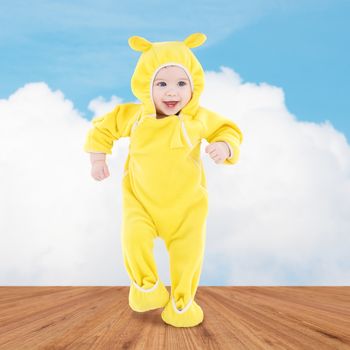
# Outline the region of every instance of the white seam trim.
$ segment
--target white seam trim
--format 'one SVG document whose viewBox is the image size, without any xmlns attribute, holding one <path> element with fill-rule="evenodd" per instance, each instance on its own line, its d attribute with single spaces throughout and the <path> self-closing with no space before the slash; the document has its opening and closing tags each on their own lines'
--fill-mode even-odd
<svg viewBox="0 0 350 350">
<path fill-rule="evenodd" d="M 142 115 L 142 111 L 143 113 L 142 109 L 140 113 L 138 116 L 132 126 L 131 131 L 131 135 L 134 131 L 134 129 L 135 129 L 140 125 L 143 120 L 144 120 L 145 116 Z"/>
<path fill-rule="evenodd" d="M 181 120 L 181 124 L 183 132 L 185 136 L 187 142 L 191 149 L 192 147 L 193 149 L 193 146 L 187 132 L 184 121 L 183 120 L 181 112 L 179 116 L 178 116 Z"/>
<path fill-rule="evenodd" d="M 148 292 L 146 293 L 154 291 L 157 287 L 159 283 L 159 279 L 158 279 L 154 286 L 148 289 L 145 289 L 141 287 L 134 281 L 133 282 L 134 286 L 139 290 L 143 292 Z"/>
<path fill-rule="evenodd" d="M 233 153 L 232 149 L 230 145 L 227 141 L 224 141 L 228 146 L 230 150 L 230 156 L 226 159 L 231 159 L 233 157 Z"/>
<path fill-rule="evenodd" d="M 187 305 L 187 306 L 181 310 L 179 310 L 177 309 L 174 297 L 172 295 L 172 303 L 174 311 L 178 313 L 179 314 L 181 314 L 187 311 L 191 305 L 192 304 L 192 300 L 191 298 Z"/>
<path fill-rule="evenodd" d="M 131 131 L 132 133 L 138 124 L 138 120 L 137 120 L 133 123 Z"/>
</svg>

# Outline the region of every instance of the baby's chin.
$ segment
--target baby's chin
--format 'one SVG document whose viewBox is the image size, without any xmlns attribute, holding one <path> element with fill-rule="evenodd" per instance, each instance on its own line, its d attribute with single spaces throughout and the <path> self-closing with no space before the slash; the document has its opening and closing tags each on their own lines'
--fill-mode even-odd
<svg viewBox="0 0 350 350">
<path fill-rule="evenodd" d="M 164 117 L 167 116 L 178 114 L 181 110 L 179 107 L 178 109 L 171 111 L 161 110 L 157 109 L 156 111 L 158 116 Z"/>
</svg>

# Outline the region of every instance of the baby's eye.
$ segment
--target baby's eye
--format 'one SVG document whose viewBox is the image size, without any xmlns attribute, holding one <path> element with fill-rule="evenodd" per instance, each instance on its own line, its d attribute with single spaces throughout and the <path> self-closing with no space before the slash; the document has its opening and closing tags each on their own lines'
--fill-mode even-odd
<svg viewBox="0 0 350 350">
<path fill-rule="evenodd" d="M 179 82 L 180 86 L 185 86 L 186 84 L 186 82 L 182 81 Z M 183 85 L 180 84 L 183 83 Z"/>
<path fill-rule="evenodd" d="M 156 86 L 159 86 L 159 84 L 165 84 L 165 85 L 160 85 L 163 86 L 164 86 L 167 84 L 164 82 L 160 82 L 156 84 L 158 85 Z"/>
</svg>

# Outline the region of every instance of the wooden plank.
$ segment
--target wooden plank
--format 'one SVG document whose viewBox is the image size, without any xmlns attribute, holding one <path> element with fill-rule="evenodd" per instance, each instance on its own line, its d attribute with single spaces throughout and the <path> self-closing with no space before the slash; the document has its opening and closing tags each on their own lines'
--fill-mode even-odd
<svg viewBox="0 0 350 350">
<path fill-rule="evenodd" d="M 0 349 L 13 350 L 104 349 L 235 349 L 287 349 L 350 350 L 350 287 L 230 287 L 198 287 L 196 301 L 203 308 L 205 318 L 201 325 L 191 328 L 176 328 L 164 323 L 160 316 L 162 308 L 144 313 L 133 312 L 128 304 L 129 287 L 65 287 L 56 286 L 48 287 L 5 287 L 0 287 Z"/>
</svg>

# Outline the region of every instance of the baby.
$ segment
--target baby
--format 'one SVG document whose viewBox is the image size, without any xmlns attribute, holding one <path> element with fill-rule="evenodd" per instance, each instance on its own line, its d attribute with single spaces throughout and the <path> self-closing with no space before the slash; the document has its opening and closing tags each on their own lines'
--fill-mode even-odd
<svg viewBox="0 0 350 350">
<path fill-rule="evenodd" d="M 177 327 L 192 327 L 200 324 L 204 318 L 203 310 L 194 299 L 199 282 L 204 254 L 208 208 L 208 195 L 204 170 L 200 155 L 201 139 L 206 139 L 210 144 L 204 149 L 216 163 L 234 164 L 238 161 L 240 146 L 243 139 L 242 132 L 234 122 L 199 105 L 199 99 L 204 87 L 204 72 L 199 62 L 190 49 L 202 45 L 207 38 L 203 33 L 196 33 L 189 36 L 183 41 L 153 43 L 139 36 L 128 38 L 131 49 L 142 52 L 131 80 L 132 92 L 142 103 L 126 103 L 117 105 L 113 111 L 92 120 L 93 128 L 89 130 L 84 148 L 89 153 L 92 166 L 91 173 L 93 178 L 100 181 L 110 175 L 106 162 L 106 154 L 111 154 L 114 141 L 122 137 L 130 137 L 130 144 L 122 181 L 122 202 L 123 206 L 121 236 L 124 263 L 131 282 L 129 293 L 129 306 L 137 313 L 164 307 L 160 317 L 165 323 Z M 164 240 L 170 259 L 171 295 L 159 278 L 153 254 L 153 241 L 158 237 Z"/>
</svg>

